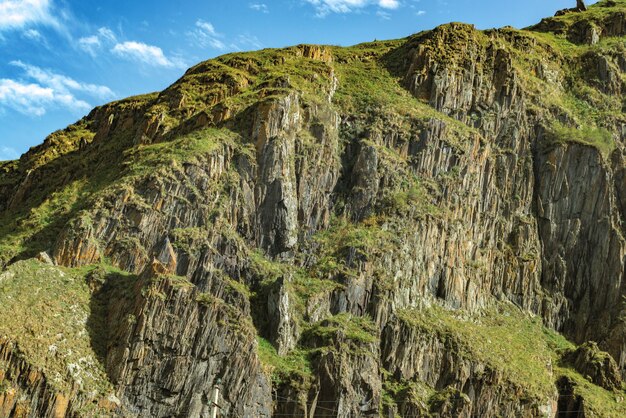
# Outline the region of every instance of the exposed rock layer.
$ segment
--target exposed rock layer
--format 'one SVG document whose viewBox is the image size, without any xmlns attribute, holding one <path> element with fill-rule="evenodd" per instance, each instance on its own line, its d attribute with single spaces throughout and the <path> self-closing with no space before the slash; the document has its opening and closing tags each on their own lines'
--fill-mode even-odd
<svg viewBox="0 0 626 418">
<path fill-rule="evenodd" d="M 626 370 L 624 211 L 626 207 L 623 146 L 626 135 L 623 100 L 626 51 L 614 38 L 624 36 L 624 2 L 601 2 L 582 14 L 553 17 L 526 31 L 504 29 L 481 32 L 468 25 L 451 24 L 399 41 L 375 43 L 346 49 L 305 45 L 282 50 L 230 55 L 197 65 L 164 92 L 105 105 L 72 127 L 53 135 L 18 161 L 0 165 L 0 214 L 13 222 L 3 233 L 4 264 L 48 250 L 57 265 L 79 269 L 102 262 L 136 275 L 128 294 L 115 293 L 112 279 L 88 279 L 107 325 L 103 361 L 121 402 L 115 413 L 145 416 L 208 416 L 213 386 L 221 379 L 222 415 L 236 417 L 278 416 L 339 417 L 384 416 L 556 416 L 572 407 L 590 415 L 603 413 L 584 389 L 588 383 L 614 402 L 606 414 L 615 414 Z M 494 310 L 518 319 L 520 328 L 530 327 L 547 351 L 533 361 L 545 378 L 537 384 L 517 381 L 506 365 L 470 350 L 467 336 L 439 323 L 458 317 L 469 326 Z M 20 388 L 31 409 L 21 415 L 51 414 L 70 416 L 82 393 L 50 394 L 45 387 L 44 369 L 32 379 L 14 371 L 0 378 Z M 4 416 L 19 415 L 15 396 L 2 392 L 0 403 Z M 435 308 L 448 312 L 416 324 L 406 318 Z M 560 349 L 556 331 L 577 345 L 594 340 L 598 346 Z M 24 370 L 6 349 L 1 370 Z M 70 166 L 63 179 L 51 174 Z M 576 376 L 567 375 L 565 363 L 574 366 Z M 514 347 L 501 354 L 515 359 Z M 546 331 L 532 320 L 540 316 Z"/>
</svg>

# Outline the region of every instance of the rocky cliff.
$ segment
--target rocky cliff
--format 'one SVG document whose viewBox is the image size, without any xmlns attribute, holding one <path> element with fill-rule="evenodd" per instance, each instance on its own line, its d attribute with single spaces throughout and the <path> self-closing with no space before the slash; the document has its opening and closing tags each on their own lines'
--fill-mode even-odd
<svg viewBox="0 0 626 418">
<path fill-rule="evenodd" d="M 222 417 L 581 417 L 621 417 L 626 415 L 626 284 L 625 275 L 626 147 L 626 2 L 603 0 L 583 12 L 562 13 L 524 30 L 509 28 L 482 31 L 457 22 L 399 40 L 368 43 L 347 48 L 308 45 L 227 55 L 196 65 L 165 91 L 99 106 L 77 123 L 55 133 L 17 160 L 0 165 L 0 416 L 31 417 L 110 416 L 209 417 L 214 386 L 220 389 L 219 405 Z"/>
</svg>

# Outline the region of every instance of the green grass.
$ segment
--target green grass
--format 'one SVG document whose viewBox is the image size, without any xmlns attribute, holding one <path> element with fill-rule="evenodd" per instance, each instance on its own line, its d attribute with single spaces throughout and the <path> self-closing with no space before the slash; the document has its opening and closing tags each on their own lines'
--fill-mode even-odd
<svg viewBox="0 0 626 418">
<path fill-rule="evenodd" d="M 18 212 L 12 211 L 0 213 L 0 265 L 4 265 L 12 258 L 18 254 L 25 253 L 32 256 L 39 251 L 47 250 L 51 248 L 58 236 L 58 231 L 79 208 L 83 207 L 85 201 L 89 195 L 89 188 L 85 180 L 80 180 L 68 184 L 58 191 L 52 193 L 37 206 L 32 208 L 27 212 Z"/>
<path fill-rule="evenodd" d="M 248 251 L 248 258 L 251 271 L 263 282 L 268 283 L 272 283 L 282 276 L 290 270 L 290 266 L 282 263 L 271 260 L 265 256 L 262 250 L 256 249 Z"/>
<path fill-rule="evenodd" d="M 108 137 L 96 146 L 91 145 L 81 152 L 76 152 L 82 137 L 92 138 L 95 121 L 81 120 L 76 124 L 53 134 L 41 145 L 32 149 L 21 161 L 10 164 L 10 170 L 0 175 L 0 184 L 7 184 L 12 198 L 16 195 L 14 187 L 23 182 L 27 172 L 32 169 L 31 177 L 36 179 L 36 183 L 29 188 L 17 207 L 0 212 L 0 265 L 5 265 L 7 261 L 17 256 L 22 259 L 30 257 L 40 251 L 49 250 L 65 224 L 74 216 L 81 216 L 80 211 L 94 205 L 93 199 L 96 194 L 100 193 L 121 177 L 123 170 L 121 166 L 125 150 L 133 146 L 133 132 L 129 130 L 122 131 Z M 146 103 L 134 97 L 123 101 L 105 105 L 114 113 L 122 108 L 132 113 L 136 112 Z"/>
<path fill-rule="evenodd" d="M 304 332 L 304 339 L 315 345 L 317 351 L 322 351 L 330 349 L 338 349 L 342 352 L 353 352 L 362 355 L 374 355 L 368 345 L 379 342 L 376 328 L 371 318 L 355 316 L 347 313 L 340 313 L 310 326 Z"/>
<path fill-rule="evenodd" d="M 279 356 L 273 345 L 265 339 L 257 336 L 259 358 L 263 366 L 265 371 L 271 378 L 272 382 L 275 386 L 279 386 L 284 383 L 290 382 L 294 384 L 304 386 L 312 380 L 312 373 L 310 361 L 310 351 L 301 349 L 294 350 L 285 356 Z"/>
<path fill-rule="evenodd" d="M 434 333 L 444 340 L 450 340 L 463 357 L 485 363 L 494 369 L 502 371 L 507 379 L 521 388 L 533 398 L 546 399 L 554 393 L 554 379 L 546 364 L 553 360 L 553 350 L 547 340 L 541 338 L 546 331 L 539 318 L 532 318 L 511 306 L 503 306 L 475 314 L 459 311 L 450 311 L 438 306 L 423 310 L 403 310 L 398 313 L 398 317 L 406 323 L 430 333 Z M 550 336 L 550 341 L 558 341 L 558 336 Z"/>
<path fill-rule="evenodd" d="M 565 143 L 572 142 L 592 146 L 598 149 L 605 159 L 607 158 L 617 146 L 611 133 L 606 128 L 582 127 L 580 129 L 569 127 L 554 121 L 549 130 L 549 139 L 554 142 L 559 143 Z"/>
<path fill-rule="evenodd" d="M 626 396 L 626 392 L 614 393 L 594 384 L 590 382 L 577 372 L 570 368 L 560 366 L 555 368 L 555 374 L 566 377 L 574 384 L 573 393 L 583 398 L 583 403 L 585 411 L 585 417 L 600 418 L 620 418 L 626 416 L 626 403 L 624 400 Z"/>
<path fill-rule="evenodd" d="M 407 173 L 401 181 L 397 188 L 385 191 L 381 204 L 383 212 L 392 215 L 409 216 L 415 218 L 422 218 L 428 215 L 436 215 L 440 213 L 440 209 L 432 203 L 433 198 L 426 187 L 423 184 L 422 180 L 414 175 Z"/>
<path fill-rule="evenodd" d="M 191 227 L 187 228 L 175 228 L 170 233 L 173 240 L 173 246 L 189 254 L 193 254 L 198 252 L 209 245 L 206 241 L 211 234 L 209 230 L 205 228 L 195 227 Z"/>
<path fill-rule="evenodd" d="M 243 113 L 247 108 L 265 100 L 283 97 L 295 90 L 309 103 L 322 103 L 331 88 L 331 67 L 325 62 L 303 57 L 299 47 L 279 49 L 267 49 L 256 51 L 227 54 L 212 60 L 203 62 L 191 68 L 182 79 L 166 90 L 165 99 L 155 107 L 167 106 L 166 100 L 174 101 L 183 98 L 185 109 L 170 109 L 166 112 L 179 121 L 172 124 L 179 123 L 188 113 L 195 114 L 209 110 L 227 110 L 231 116 Z"/>
<path fill-rule="evenodd" d="M 94 342 L 99 336 L 92 335 L 94 330 L 89 328 L 92 314 L 91 295 L 87 284 L 81 271 L 45 265 L 33 260 L 16 262 L 0 275 L 0 335 L 17 344 L 29 364 L 42 370 L 51 386 L 56 389 L 67 393 L 75 382 L 86 393 L 94 392 L 96 398 L 113 392 L 113 388 L 98 357 L 98 353 L 94 349 Z"/>
<path fill-rule="evenodd" d="M 125 164 L 127 171 L 126 175 L 134 176 L 147 174 L 160 167 L 166 167 L 192 161 L 222 149 L 225 144 L 233 147 L 238 136 L 234 133 L 225 129 L 205 128 L 177 138 L 173 140 L 144 146 L 133 147 L 126 153 Z"/>
<path fill-rule="evenodd" d="M 616 4 L 614 7 L 606 7 L 606 1 L 603 0 L 589 6 L 587 12 L 577 13 L 568 13 L 560 16 L 549 18 L 550 21 L 561 23 L 566 29 L 581 21 L 592 22 L 601 22 L 616 12 L 623 11 L 626 9 L 626 2 L 623 0 L 614 0 Z"/>
<path fill-rule="evenodd" d="M 309 335 L 319 339 L 327 344 L 332 344 L 336 339 L 336 335 L 339 333 L 346 338 L 359 344 L 370 344 L 378 341 L 376 328 L 371 319 L 361 316 L 354 316 L 346 313 L 342 313 L 326 319 L 314 325 L 307 331 Z"/>
<path fill-rule="evenodd" d="M 348 250 L 353 249 L 360 255 L 366 257 L 370 257 L 393 248 L 394 238 L 392 233 L 378 223 L 383 220 L 376 217 L 372 217 L 358 223 L 352 222 L 344 217 L 338 217 L 333 220 L 329 229 L 320 232 L 315 235 L 314 239 L 320 246 L 320 268 L 323 270 L 333 270 L 337 268 L 345 267 L 345 257 Z"/>
<path fill-rule="evenodd" d="M 252 292 L 247 285 L 229 277 L 224 274 L 224 278 L 226 282 L 226 286 L 225 290 L 227 293 L 236 294 L 240 295 L 249 300 L 252 296 Z"/>
<path fill-rule="evenodd" d="M 193 162 L 226 146 L 236 147 L 238 135 L 229 131 L 209 128 L 193 132 L 172 141 L 145 146 L 132 146 L 125 149 L 122 145 L 128 138 L 112 138 L 100 157 L 110 163 L 101 170 L 91 168 L 89 159 L 99 157 L 92 155 L 84 156 L 83 160 L 75 154 L 49 161 L 47 165 L 64 164 L 63 170 L 76 173 L 76 180 L 58 184 L 60 176 L 44 177 L 39 185 L 20 207 L 0 213 L 0 265 L 4 265 L 14 257 L 24 258 L 33 256 L 38 252 L 51 249 L 62 230 L 70 220 L 79 217 L 89 218 L 91 212 L 80 212 L 88 208 L 93 212 L 104 200 L 118 198 L 119 193 L 125 192 L 131 201 L 140 206 L 148 207 L 134 191 L 134 184 L 149 176 L 158 176 L 166 167 L 182 169 L 182 163 Z M 191 245 L 190 239 L 197 236 L 184 233 L 189 231 L 180 231 L 181 235 L 181 245 Z M 221 186 L 227 187 L 230 180 L 223 178 Z M 52 170 L 55 168 L 46 166 L 41 169 Z M 109 151 L 113 156 L 107 157 Z"/>
<path fill-rule="evenodd" d="M 293 276 L 293 280 L 289 286 L 295 296 L 296 309 L 297 309 L 301 316 L 304 316 L 306 306 L 310 300 L 314 300 L 316 296 L 321 295 L 328 294 L 342 287 L 339 283 L 331 280 L 320 278 L 315 276 L 315 272 L 308 269 L 301 268 L 296 270 Z"/>
<path fill-rule="evenodd" d="M 613 393 L 593 384 L 574 370 L 562 364 L 562 357 L 576 347 L 561 335 L 544 327 L 538 317 L 531 317 L 510 305 L 499 305 L 473 314 L 460 311 L 450 311 L 438 306 L 434 306 L 424 310 L 404 310 L 397 313 L 400 319 L 411 326 L 420 328 L 428 333 L 435 333 L 444 341 L 451 342 L 458 355 L 476 361 L 484 362 L 488 366 L 503 373 L 505 378 L 522 390 L 520 396 L 546 400 L 554 395 L 556 381 L 564 375 L 574 383 L 574 394 L 581 396 L 584 400 L 585 413 L 595 417 L 619 417 L 626 416 L 626 405 L 622 400 L 626 393 Z M 406 389 L 410 382 L 392 382 L 389 391 L 396 394 L 392 398 L 396 400 L 401 389 Z M 552 364 L 553 372 L 548 369 L 547 364 Z"/>
<path fill-rule="evenodd" d="M 408 402 L 421 406 L 421 416 L 428 417 L 429 401 L 435 396 L 437 392 L 422 382 L 416 381 L 398 381 L 393 378 L 388 371 L 383 369 L 382 378 L 383 376 L 383 390 L 381 396 L 381 404 L 388 407 L 396 406 Z M 395 418 L 402 418 L 399 414 Z"/>
<path fill-rule="evenodd" d="M 393 115 L 397 121 L 402 121 L 398 128 L 410 132 L 413 123 L 418 122 L 425 123 L 432 119 L 443 120 L 452 134 L 445 139 L 452 145 L 459 146 L 470 134 L 478 132 L 461 122 L 435 110 L 425 102 L 416 98 L 404 87 L 400 76 L 393 75 L 382 60 L 371 59 L 367 60 L 353 60 L 346 64 L 335 65 L 339 86 L 332 102 L 345 114 L 372 114 Z"/>
<path fill-rule="evenodd" d="M 36 148 L 28 161 L 29 169 L 35 169 L 48 163 L 55 159 L 78 149 L 80 143 L 83 139 L 90 143 L 96 134 L 91 129 L 90 123 L 86 119 L 82 119 L 75 124 L 71 125 L 64 129 L 55 132 L 48 136 L 42 145 Z"/>
</svg>

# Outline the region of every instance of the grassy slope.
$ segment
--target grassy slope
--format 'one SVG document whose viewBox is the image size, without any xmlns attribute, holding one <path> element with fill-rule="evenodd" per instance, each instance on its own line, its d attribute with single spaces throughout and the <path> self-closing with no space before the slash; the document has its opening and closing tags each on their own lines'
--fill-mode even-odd
<svg viewBox="0 0 626 418">
<path fill-rule="evenodd" d="M 420 311 L 407 310 L 399 312 L 399 318 L 411 326 L 438 335 L 440 339 L 453 341 L 461 356 L 484 363 L 489 367 L 502 373 L 505 379 L 523 389 L 523 394 L 533 399 L 546 401 L 554 395 L 554 383 L 562 376 L 569 376 L 576 384 L 574 393 L 583 397 L 588 413 L 598 417 L 619 417 L 626 416 L 626 403 L 619 401 L 625 394 L 613 393 L 593 384 L 572 368 L 563 363 L 562 357 L 565 352 L 574 348 L 565 338 L 542 325 L 540 318 L 528 316 L 511 305 L 498 305 L 483 311 L 470 314 L 464 312 L 450 311 L 440 307 L 434 307 Z M 431 389 L 429 396 L 436 396 Z"/>
<path fill-rule="evenodd" d="M 18 344 L 19 347 L 28 363 L 42 370 L 48 379 L 48 383 L 58 390 L 68 391 L 75 381 L 85 393 L 93 393 L 95 398 L 111 393 L 113 389 L 108 379 L 92 342 L 95 338 L 91 322 L 93 318 L 93 304 L 90 291 L 84 277 L 85 271 L 81 271 L 46 265 L 34 260 L 16 262 L 0 275 L 0 336 Z"/>
</svg>

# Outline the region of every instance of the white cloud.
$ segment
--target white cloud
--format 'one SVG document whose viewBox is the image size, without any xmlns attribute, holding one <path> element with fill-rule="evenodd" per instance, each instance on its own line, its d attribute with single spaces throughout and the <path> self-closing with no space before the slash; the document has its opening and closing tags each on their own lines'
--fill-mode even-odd
<svg viewBox="0 0 626 418">
<path fill-rule="evenodd" d="M 26 64 L 20 61 L 15 61 L 10 63 L 24 70 L 25 75 L 30 81 L 6 79 L 0 79 L 0 106 L 10 108 L 29 115 L 41 116 L 51 109 L 62 107 L 74 112 L 82 112 L 90 109 L 91 105 L 85 101 L 76 97 L 75 93 L 83 93 L 93 97 L 104 98 L 112 97 L 113 93 L 108 87 L 85 83 L 81 83 L 71 78 L 34 66 Z"/>
<path fill-rule="evenodd" d="M 379 0 L 379 6 L 386 9 L 397 9 L 399 6 L 399 1 L 395 0 Z"/>
<path fill-rule="evenodd" d="M 74 111 L 87 111 L 91 106 L 87 103 L 74 97 L 71 93 L 56 92 L 51 88 L 32 83 L 28 84 L 8 79 L 0 79 L 0 104 L 16 110 L 22 113 L 38 116 L 43 116 L 50 107 L 60 105 Z"/>
<path fill-rule="evenodd" d="M 380 11 L 380 10 L 376 12 L 376 15 L 380 18 L 384 20 L 390 20 L 391 18 L 391 14 L 384 11 Z"/>
<path fill-rule="evenodd" d="M 4 146 L 0 146 L 0 161 L 3 161 L 14 160 L 20 157 L 16 150 L 10 147 Z"/>
<path fill-rule="evenodd" d="M 102 47 L 104 43 L 112 44 L 117 42 L 117 38 L 113 32 L 109 28 L 101 27 L 95 35 L 79 38 L 78 43 L 79 48 L 80 48 L 94 57 L 96 57 L 98 52 Z"/>
<path fill-rule="evenodd" d="M 215 30 L 213 25 L 211 23 L 205 22 L 201 20 L 196 21 L 196 26 L 205 33 L 212 36 L 216 36 L 217 34 Z"/>
<path fill-rule="evenodd" d="M 256 49 L 260 49 L 264 47 L 260 40 L 255 36 L 250 35 L 246 34 L 242 34 L 237 37 L 237 43 L 244 46 L 251 47 Z"/>
<path fill-rule="evenodd" d="M 366 0 L 305 0 L 315 6 L 319 16 L 323 16 L 331 12 L 338 13 L 347 13 L 359 8 L 366 6 L 369 2 Z"/>
<path fill-rule="evenodd" d="M 94 36 L 84 37 L 79 39 L 78 42 L 79 47 L 91 55 L 95 57 L 97 51 L 101 46 L 100 40 L 98 36 L 92 35 Z"/>
<path fill-rule="evenodd" d="M 25 30 L 22 34 L 25 38 L 38 42 L 43 42 L 44 40 L 43 36 L 41 34 L 38 30 L 34 29 L 27 29 L 29 30 Z"/>
<path fill-rule="evenodd" d="M 267 5 L 262 3 L 253 3 L 249 5 L 249 8 L 256 11 L 264 13 L 269 13 L 269 9 Z"/>
<path fill-rule="evenodd" d="M 56 91 L 67 91 L 72 90 L 87 93 L 95 97 L 102 98 L 110 98 L 115 95 L 108 87 L 86 83 L 80 83 L 69 77 L 51 72 L 53 71 L 43 69 L 36 66 L 26 64 L 20 61 L 12 61 L 10 64 L 23 69 L 28 77 L 45 86 L 50 87 Z"/>
<path fill-rule="evenodd" d="M 183 68 L 187 65 L 181 60 L 176 58 L 172 59 L 166 57 L 161 48 L 143 43 L 134 41 L 129 41 L 116 44 L 111 50 L 112 53 L 120 57 L 141 62 L 148 65 L 157 67 L 178 68 Z"/>
<path fill-rule="evenodd" d="M 105 27 L 102 27 L 98 29 L 98 36 L 102 39 L 106 41 L 114 42 L 118 41 L 114 33 L 109 28 Z"/>
<path fill-rule="evenodd" d="M 426 11 L 422 10 L 420 10 L 416 12 L 417 17 L 418 16 L 422 16 L 426 14 Z"/>
<path fill-rule="evenodd" d="M 323 17 L 331 13 L 349 13 L 370 6 L 377 6 L 384 9 L 396 9 L 400 6 L 400 2 L 397 0 L 305 0 L 314 6 L 319 17 Z"/>
<path fill-rule="evenodd" d="M 51 0 L 0 0 L 0 31 L 7 30 L 21 29 L 28 26 L 37 24 L 60 28 L 61 26 L 57 19 L 52 15 L 52 4 Z"/>
<path fill-rule="evenodd" d="M 227 48 L 227 46 L 220 40 L 215 38 L 211 38 L 206 40 L 207 44 L 214 49 L 223 50 Z"/>
<path fill-rule="evenodd" d="M 223 50 L 227 48 L 226 44 L 220 39 L 223 36 L 217 32 L 212 24 L 199 19 L 195 24 L 196 28 L 193 30 L 186 33 L 191 38 L 193 42 L 204 48 L 208 47 L 219 50 Z"/>
</svg>

